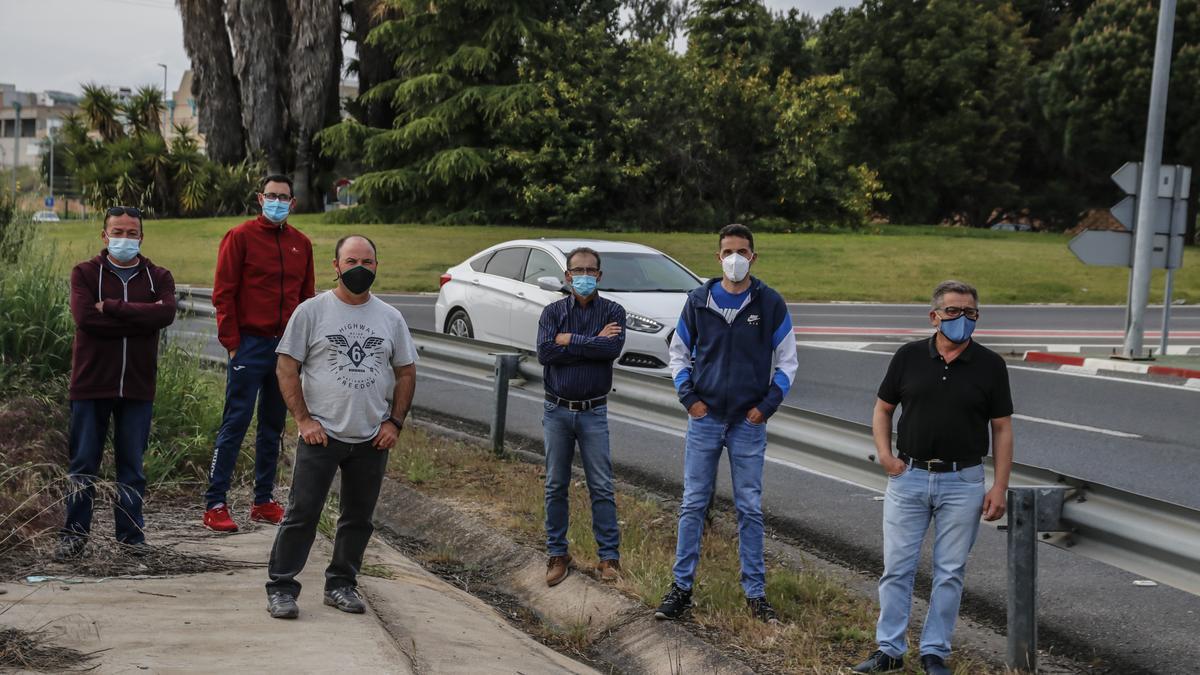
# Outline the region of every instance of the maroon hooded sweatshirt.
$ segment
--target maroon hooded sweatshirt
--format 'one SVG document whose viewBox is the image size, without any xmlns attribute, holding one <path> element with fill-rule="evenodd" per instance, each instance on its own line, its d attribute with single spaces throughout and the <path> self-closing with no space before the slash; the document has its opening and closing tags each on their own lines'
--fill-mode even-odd
<svg viewBox="0 0 1200 675">
<path fill-rule="evenodd" d="M 139 255 L 137 272 L 125 283 L 107 263 L 108 250 L 104 249 L 101 254 L 74 267 L 71 276 L 71 310 L 77 327 L 73 347 L 72 377 L 69 391 L 71 400 L 122 398 L 153 401 L 156 383 L 159 331 L 174 322 L 176 310 L 175 285 L 170 272 Z M 103 312 L 94 306 L 103 300 Z"/>
</svg>

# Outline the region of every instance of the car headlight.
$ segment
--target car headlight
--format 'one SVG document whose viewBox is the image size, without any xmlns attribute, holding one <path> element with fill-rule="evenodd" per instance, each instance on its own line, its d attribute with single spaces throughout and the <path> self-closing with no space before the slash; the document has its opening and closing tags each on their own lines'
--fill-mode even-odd
<svg viewBox="0 0 1200 675">
<path fill-rule="evenodd" d="M 626 320 L 626 326 L 628 329 L 640 332 L 655 333 L 659 331 L 664 327 L 663 324 L 648 317 L 633 313 L 627 313 Z"/>
</svg>

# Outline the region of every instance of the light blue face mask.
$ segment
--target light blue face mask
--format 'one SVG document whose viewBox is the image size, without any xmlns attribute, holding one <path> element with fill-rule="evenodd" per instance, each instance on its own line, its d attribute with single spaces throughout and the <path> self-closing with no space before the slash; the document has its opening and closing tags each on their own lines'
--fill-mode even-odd
<svg viewBox="0 0 1200 675">
<path fill-rule="evenodd" d="M 572 276 L 572 287 L 575 293 L 581 296 L 589 296 L 596 290 L 597 282 L 596 277 L 587 275 Z"/>
<path fill-rule="evenodd" d="M 107 245 L 108 253 L 119 262 L 126 263 L 132 260 L 138 255 L 140 248 L 140 240 L 128 238 L 110 238 Z"/>
<path fill-rule="evenodd" d="M 289 214 L 290 210 L 290 201 L 286 200 L 275 200 L 265 199 L 262 206 L 262 214 L 269 220 L 276 224 L 284 222 Z"/>
<path fill-rule="evenodd" d="M 976 325 L 976 321 L 968 318 L 964 315 L 960 315 L 958 318 L 951 320 L 942 320 L 940 324 L 940 331 L 953 343 L 960 344 L 968 340 L 971 336 Z"/>
</svg>

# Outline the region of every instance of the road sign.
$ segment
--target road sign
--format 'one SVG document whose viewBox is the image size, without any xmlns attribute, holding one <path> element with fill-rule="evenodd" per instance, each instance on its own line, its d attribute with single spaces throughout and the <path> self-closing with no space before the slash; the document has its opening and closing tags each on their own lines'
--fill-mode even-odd
<svg viewBox="0 0 1200 675">
<path fill-rule="evenodd" d="M 1156 197 L 1155 215 L 1153 225 L 1156 234 L 1184 234 L 1186 227 L 1186 201 L 1165 197 Z M 1136 231 L 1137 198 L 1133 196 L 1128 196 L 1110 209 L 1111 215 L 1127 229 L 1131 231 Z M 1179 215 L 1179 205 L 1183 206 L 1183 215 Z"/>
<path fill-rule="evenodd" d="M 44 204 L 46 208 L 53 208 L 55 202 L 53 197 L 49 196 L 44 199 Z"/>
<path fill-rule="evenodd" d="M 1110 176 L 1113 181 L 1126 195 L 1136 195 L 1140 176 L 1141 162 L 1127 162 Z"/>
<path fill-rule="evenodd" d="M 1103 266 L 1129 267 L 1132 263 L 1134 236 L 1133 232 L 1088 230 L 1073 238 L 1069 243 L 1069 248 L 1083 264 Z M 1183 245 L 1184 236 L 1170 236 L 1162 234 L 1155 234 L 1151 266 L 1159 269 L 1180 267 L 1182 263 Z"/>
</svg>

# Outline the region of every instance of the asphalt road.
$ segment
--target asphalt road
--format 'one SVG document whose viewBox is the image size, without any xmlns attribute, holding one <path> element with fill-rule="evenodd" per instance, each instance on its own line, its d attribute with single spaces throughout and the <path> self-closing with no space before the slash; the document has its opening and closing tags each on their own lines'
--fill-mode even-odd
<svg viewBox="0 0 1200 675">
<path fill-rule="evenodd" d="M 976 334 L 981 342 L 1003 348 L 1058 346 L 1116 347 L 1123 343 L 1125 308 L 1120 306 L 1100 306 L 1010 305 L 988 306 L 985 302 Z M 803 341 L 877 343 L 894 343 L 929 334 L 928 305 L 890 305 L 847 303 L 789 304 L 798 339 Z M 1200 349 L 1200 305 L 1172 307 L 1170 331 L 1172 350 Z M 381 294 L 380 296 L 403 311 L 412 327 L 434 330 L 434 295 L 410 294 Z M 1146 314 L 1147 344 L 1157 349 L 1162 307 L 1149 307 Z"/>
</svg>

